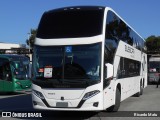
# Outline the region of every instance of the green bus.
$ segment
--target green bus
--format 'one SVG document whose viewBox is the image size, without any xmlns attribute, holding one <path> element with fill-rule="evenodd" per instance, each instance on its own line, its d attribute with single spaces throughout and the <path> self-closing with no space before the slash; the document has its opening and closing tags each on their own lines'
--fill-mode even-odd
<svg viewBox="0 0 160 120">
<path fill-rule="evenodd" d="M 27 90 L 31 88 L 31 82 L 29 78 L 30 78 L 30 62 L 28 57 L 20 55 L 3 54 L 1 54 L 0 57 L 0 92 L 11 92 L 22 91 Z"/>
</svg>

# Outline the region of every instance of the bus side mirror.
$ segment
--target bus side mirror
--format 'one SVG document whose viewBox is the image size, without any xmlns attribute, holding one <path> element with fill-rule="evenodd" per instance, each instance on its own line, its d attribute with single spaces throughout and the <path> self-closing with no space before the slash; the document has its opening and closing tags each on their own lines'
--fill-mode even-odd
<svg viewBox="0 0 160 120">
<path fill-rule="evenodd" d="M 17 70 L 19 67 L 17 63 L 15 63 L 15 69 Z"/>
<path fill-rule="evenodd" d="M 7 81 L 8 81 L 12 80 L 10 78 L 10 74 L 8 72 L 5 77 Z"/>
<path fill-rule="evenodd" d="M 9 78 L 9 74 L 7 72 L 6 76 L 7 80 Z"/>
<path fill-rule="evenodd" d="M 111 79 L 109 78 L 113 79 L 113 65 L 109 63 L 106 63 L 105 66 L 105 73 L 106 71 L 105 76 L 106 74 L 105 79 Z"/>
<path fill-rule="evenodd" d="M 30 62 L 29 67 L 29 79 L 33 78 L 32 77 L 32 64 Z"/>
</svg>

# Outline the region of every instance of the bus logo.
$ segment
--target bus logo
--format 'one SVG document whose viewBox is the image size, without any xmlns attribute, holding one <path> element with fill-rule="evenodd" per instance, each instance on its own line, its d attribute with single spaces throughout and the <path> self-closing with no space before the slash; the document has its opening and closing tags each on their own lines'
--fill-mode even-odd
<svg viewBox="0 0 160 120">
<path fill-rule="evenodd" d="M 134 54 L 134 49 L 129 46 L 125 45 L 125 51 L 129 53 Z"/>
<path fill-rule="evenodd" d="M 66 54 L 67 53 L 71 53 L 72 51 L 72 46 L 66 46 L 65 49 Z"/>
<path fill-rule="evenodd" d="M 11 117 L 11 112 L 2 112 L 2 117 Z"/>
</svg>

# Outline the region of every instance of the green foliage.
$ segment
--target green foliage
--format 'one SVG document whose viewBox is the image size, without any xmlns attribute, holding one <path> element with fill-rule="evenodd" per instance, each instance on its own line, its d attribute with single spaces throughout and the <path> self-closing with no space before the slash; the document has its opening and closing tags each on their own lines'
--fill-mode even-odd
<svg viewBox="0 0 160 120">
<path fill-rule="evenodd" d="M 30 45 L 31 49 L 33 47 L 34 43 L 36 37 L 37 29 L 31 29 L 29 34 L 29 36 L 30 34 L 29 39 L 26 40 L 27 45 Z"/>
<path fill-rule="evenodd" d="M 160 36 L 156 36 L 153 35 L 149 36 L 146 40 L 146 44 L 148 52 L 160 52 Z"/>
</svg>

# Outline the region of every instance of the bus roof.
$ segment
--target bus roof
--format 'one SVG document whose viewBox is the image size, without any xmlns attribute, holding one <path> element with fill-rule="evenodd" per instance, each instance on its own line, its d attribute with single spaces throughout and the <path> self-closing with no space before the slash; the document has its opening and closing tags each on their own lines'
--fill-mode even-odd
<svg viewBox="0 0 160 120">
<path fill-rule="evenodd" d="M 101 10 L 104 9 L 102 10 L 107 10 L 108 11 L 109 10 L 113 12 L 127 25 L 138 35 L 139 35 L 139 38 L 140 36 L 143 40 L 144 41 L 145 41 L 143 37 L 129 25 L 126 21 L 115 12 L 112 8 L 104 6 L 71 6 L 69 7 L 65 7 L 54 9 L 44 12 L 44 14 L 51 14 L 55 12 L 61 11 L 65 11 L 78 10 L 99 10 L 97 9 Z"/>
<path fill-rule="evenodd" d="M 45 14 L 50 13 L 61 11 L 65 11 L 76 10 L 92 10 L 105 9 L 105 7 L 101 6 L 72 6 L 70 7 L 66 7 L 54 9 L 44 12 Z"/>
<path fill-rule="evenodd" d="M 150 63 L 152 61 L 159 61 L 160 63 L 160 56 L 156 56 L 149 58 Z"/>
</svg>

